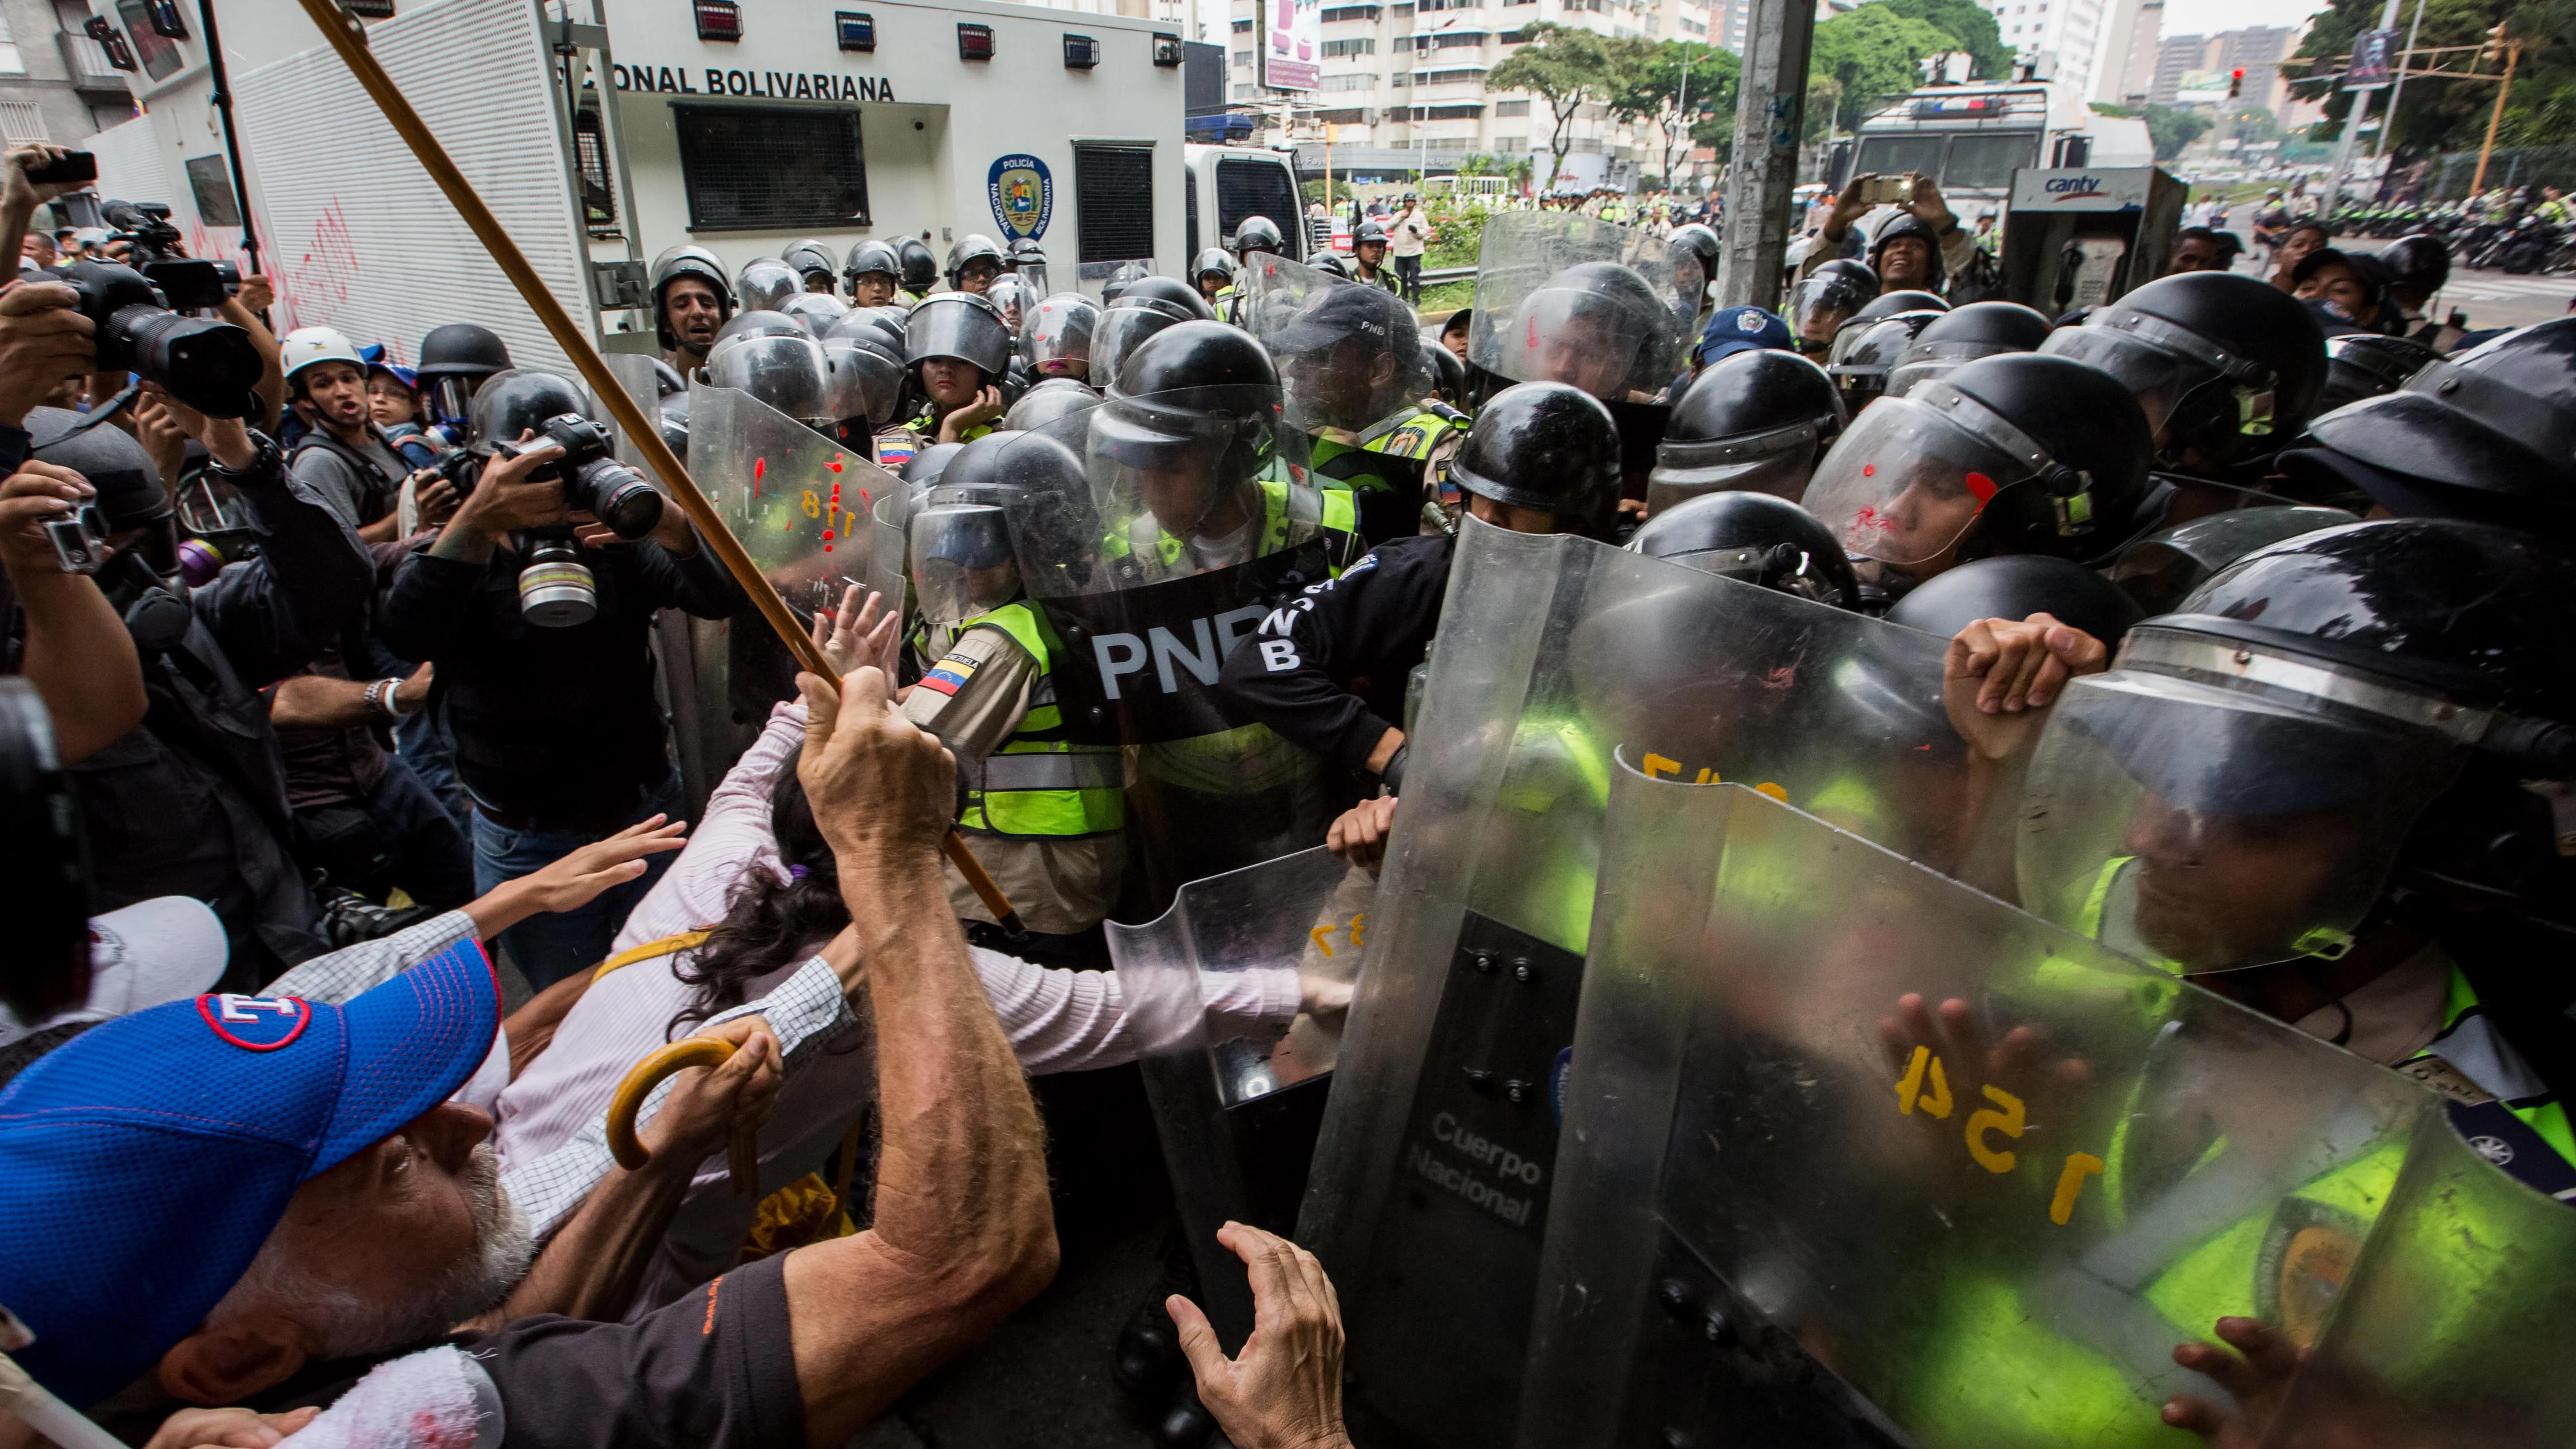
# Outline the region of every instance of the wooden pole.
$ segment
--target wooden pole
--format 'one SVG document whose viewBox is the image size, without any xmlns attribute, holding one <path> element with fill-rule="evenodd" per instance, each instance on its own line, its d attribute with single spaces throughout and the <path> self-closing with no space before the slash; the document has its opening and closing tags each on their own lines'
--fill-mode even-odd
<svg viewBox="0 0 2576 1449">
<path fill-rule="evenodd" d="M 836 675 L 828 659 L 766 579 L 671 450 L 661 434 L 610 370 L 589 336 L 572 319 L 369 50 L 363 25 L 330 0 L 299 0 L 305 10 L 577 369 L 645 460 L 805 671 L 830 679 Z M 1022 932 L 1015 910 L 954 829 L 943 840 L 943 851 L 1001 924 L 1015 936 Z"/>
<path fill-rule="evenodd" d="M 2483 193 L 2483 186 L 2518 58 L 2519 40 L 2506 40 L 2506 63 L 2481 150 L 2470 193 L 2473 198 Z"/>
</svg>

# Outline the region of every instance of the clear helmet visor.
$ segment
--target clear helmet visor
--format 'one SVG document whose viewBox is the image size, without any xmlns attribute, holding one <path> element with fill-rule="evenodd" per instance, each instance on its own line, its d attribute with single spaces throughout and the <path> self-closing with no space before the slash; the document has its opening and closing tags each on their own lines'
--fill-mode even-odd
<svg viewBox="0 0 2576 1449">
<path fill-rule="evenodd" d="M 1016 336 L 1022 325 L 1028 308 L 1035 299 L 1026 282 L 1016 273 L 1005 272 L 994 279 L 984 294 L 1001 312 L 1005 324 Z"/>
<path fill-rule="evenodd" d="M 834 411 L 832 366 L 820 343 L 808 336 L 744 335 L 720 344 L 709 357 L 704 373 L 713 385 L 740 390 L 780 413 L 811 424 L 828 425 L 839 420 Z"/>
<path fill-rule="evenodd" d="M 2023 798 L 2016 861 L 2023 906 L 2072 930 L 2182 974 L 2238 969 L 2307 956 L 2342 956 L 2378 897 L 2414 819 L 2457 771 L 2458 746 L 2429 730 L 2408 729 L 2300 697 L 2125 668 L 2073 681 L 2055 707 L 2033 756 Z"/>
<path fill-rule="evenodd" d="M 1305 435 L 1282 424 L 1278 390 L 1254 385 L 1186 389 L 1138 398 L 1114 394 L 1096 406 L 1017 436 L 1039 445 L 1072 448 L 1084 459 L 1085 497 L 1056 496 L 1068 490 L 1030 489 L 1010 506 L 1028 515 L 1014 520 L 1024 579 L 1031 593 L 1041 597 L 1131 589 L 1224 569 L 1302 544 L 1321 532 L 1322 502 L 1306 464 Z"/>
<path fill-rule="evenodd" d="M 1101 313 L 1091 341 L 1092 376 L 1104 386 L 1113 384 L 1126 357 L 1147 338 L 1182 320 L 1171 313 L 1152 306 L 1112 307 Z"/>
<path fill-rule="evenodd" d="M 2094 327 L 2059 328 L 2045 340 L 2040 351 L 2081 361 L 2112 375 L 2138 399 L 2159 447 L 2167 441 L 2167 424 L 2189 394 L 2201 386 L 2214 384 L 2218 379 L 2207 366 L 2119 331 Z"/>
<path fill-rule="evenodd" d="M 1812 353 L 1825 350 L 1835 339 L 1841 326 L 1872 298 L 1853 280 L 1840 274 L 1819 274 L 1802 279 L 1791 291 L 1785 317 L 1802 351 Z"/>
<path fill-rule="evenodd" d="M 1926 343 L 1918 342 L 1907 348 L 1897 365 L 1889 371 L 1886 392 L 1890 397 L 1903 397 L 1924 383 L 1944 377 L 1967 363 L 1983 357 L 2024 350 L 2004 344 L 1984 342 L 1936 342 Z"/>
<path fill-rule="evenodd" d="M 793 318 L 817 338 L 824 336 L 832 326 L 851 310 L 850 305 L 831 293 L 808 291 L 786 300 L 781 306 L 782 311 Z"/>
<path fill-rule="evenodd" d="M 1959 542 L 1997 492 L 2032 475 L 2028 465 L 1915 399 L 1883 399 L 1867 410 L 1829 451 L 1799 501 L 1841 540 L 1849 554 L 1896 566 L 1935 560 Z"/>
<path fill-rule="evenodd" d="M 1006 603 L 1021 594 L 1015 551 L 1005 510 L 989 504 L 947 504 L 921 509 L 909 518 L 910 564 L 921 613 L 931 624 L 954 629 Z"/>
<path fill-rule="evenodd" d="M 1101 312 L 1099 305 L 1078 293 L 1060 293 L 1043 299 L 1024 314 L 1021 335 L 1021 351 L 1035 372 L 1042 376 L 1085 377 Z"/>
<path fill-rule="evenodd" d="M 1803 424 L 1750 438 L 1692 442 L 1668 439 L 1658 446 L 1656 463 L 1648 477 L 1647 503 L 1649 516 L 1701 494 L 1731 491 L 1763 492 L 1799 503 L 1807 490 L 1816 455 L 1817 432 L 1813 426 Z"/>
<path fill-rule="evenodd" d="M 823 343 L 830 370 L 827 395 L 832 416 L 841 423 L 864 418 L 872 429 L 892 423 L 902 395 L 904 369 L 901 363 L 878 348 L 849 338 L 834 338 Z"/>
<path fill-rule="evenodd" d="M 1547 381 L 1568 384 L 1605 401 L 1625 399 L 1639 373 L 1640 356 L 1659 319 L 1645 318 L 1613 299 L 1571 289 L 1549 288 L 1528 295 L 1509 326 L 1494 333 L 1497 372 L 1520 381 Z"/>
<path fill-rule="evenodd" d="M 742 311 L 781 310 L 786 301 L 805 292 L 803 277 L 795 270 L 778 260 L 762 259 L 747 265 L 737 280 L 736 291 Z"/>
</svg>

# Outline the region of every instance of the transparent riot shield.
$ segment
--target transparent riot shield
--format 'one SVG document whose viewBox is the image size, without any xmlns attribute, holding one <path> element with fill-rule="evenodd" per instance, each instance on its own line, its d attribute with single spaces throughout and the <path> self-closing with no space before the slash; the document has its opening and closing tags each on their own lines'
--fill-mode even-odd
<svg viewBox="0 0 2576 1449">
<path fill-rule="evenodd" d="M 810 427 L 737 390 L 699 382 L 691 395 L 691 473 L 762 573 L 802 618 L 837 605 L 842 588 L 862 581 L 872 559 L 862 524 L 879 498 L 902 491 L 900 480 Z"/>
<path fill-rule="evenodd" d="M 1364 970 L 1300 1222 L 1300 1240 L 1324 1254 L 1346 1310 L 1354 1414 L 1444 1447 L 1508 1443 L 1559 1138 L 1555 1105 L 1583 978 L 1613 749 L 1625 748 L 1660 779 L 1746 782 L 1944 869 L 1962 855 L 1968 763 L 1938 700 L 1945 640 L 1578 537 L 1517 535 L 1465 519 L 1415 737 L 1430 742 L 1408 771 Z"/>
<path fill-rule="evenodd" d="M 898 482 L 875 499 L 870 510 L 866 588 L 884 599 L 886 608 L 896 610 L 903 621 L 898 627 L 908 638 L 913 604 L 910 594 L 907 522 L 911 504 L 911 490 Z"/>
<path fill-rule="evenodd" d="M 1279 366 L 1290 421 L 1340 448 L 1372 435 L 1379 425 L 1411 413 L 1432 388 L 1432 367 L 1414 310 L 1385 288 L 1371 288 L 1271 253 L 1255 253 L 1244 271 L 1242 325 L 1262 342 Z"/>
<path fill-rule="evenodd" d="M 1324 528 L 1322 496 L 1304 465 L 1304 435 L 1281 423 L 1277 388 L 1227 385 L 1136 397 L 1112 391 L 1101 405 L 1038 429 L 1009 433 L 1013 447 L 1069 449 L 1085 460 L 1084 496 L 1031 486 L 1008 502 L 1021 579 L 1067 646 L 1054 674 L 1068 735 L 1082 743 L 1125 746 L 1131 883 L 1119 920 L 1159 916 L 1182 883 L 1277 857 L 1321 840 L 1332 813 L 1323 761 L 1236 713 L 1217 693 L 1222 668 L 1276 602 L 1349 561 L 1351 535 Z M 996 468 L 1014 471 L 1007 452 Z"/>
<path fill-rule="evenodd" d="M 1751 789 L 1701 789 L 1621 765 L 1613 790 L 1592 956 L 1565 1095 L 1567 1153 L 1559 1159 L 1518 1444 L 1919 1445 L 1926 1449 L 2174 1445 L 2159 1409 L 2176 1392 L 2232 1403 L 2220 1386 L 2173 1363 L 2176 1345 L 2208 1338 L 2220 1315 L 2263 1317 L 2299 1344 L 2315 1344 L 2433 1103 L 2417 1084 L 1942 877 Z"/>
<path fill-rule="evenodd" d="M 1347 985 L 1356 975 L 1376 880 L 1320 847 L 1185 885 L 1164 915 L 1142 925 L 1107 924 L 1108 946 L 1122 982 L 1145 1084 L 1201 1284 L 1203 1304 L 1230 1351 L 1251 1331 L 1251 1298 L 1240 1264 L 1214 1237 L 1228 1219 L 1285 1235 L 1291 1232 L 1340 1039 L 1340 1018 L 1299 1015 L 1286 1031 L 1202 1006 L 1212 1000 L 1244 1002 L 1297 994 L 1301 977 L 1320 977 Z"/>
<path fill-rule="evenodd" d="M 1672 265 L 1661 240 L 1641 231 L 1569 212 L 1510 212 L 1490 217 L 1483 231 L 1467 360 L 1514 381 L 1557 381 L 1577 386 L 1609 403 L 1655 402 L 1677 373 L 1692 319 L 1671 297 Z"/>
<path fill-rule="evenodd" d="M 2360 1445 L 2404 1445 L 2414 1449 L 2479 1449 L 2576 1443 L 2576 1276 L 2576 1210 L 2510 1178 L 2489 1159 L 2497 1140 L 2467 1138 L 2437 1115 L 2423 1125 L 2406 1167 L 2353 1267 L 2333 1319 L 2273 1421 L 2268 1449 L 2332 1449 Z"/>
</svg>

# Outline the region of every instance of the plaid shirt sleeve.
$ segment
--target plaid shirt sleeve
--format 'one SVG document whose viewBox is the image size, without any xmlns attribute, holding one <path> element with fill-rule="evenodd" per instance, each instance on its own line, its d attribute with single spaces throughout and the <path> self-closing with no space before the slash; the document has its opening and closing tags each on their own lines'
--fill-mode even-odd
<svg viewBox="0 0 2576 1449">
<path fill-rule="evenodd" d="M 389 935 L 308 960 L 275 979 L 263 989 L 266 996 L 290 996 L 327 1004 L 343 1004 L 422 960 L 462 940 L 475 938 L 477 932 L 471 917 L 461 910 L 444 913 Z"/>
<path fill-rule="evenodd" d="M 714 1014 L 701 1025 L 697 1034 L 743 1016 L 764 1016 L 783 1049 L 782 1071 L 792 1075 L 813 1059 L 829 1039 L 855 1022 L 837 973 L 818 955 L 763 997 Z M 589 1192 L 615 1165 L 606 1141 L 605 1115 L 591 1122 L 555 1152 L 504 1173 L 502 1186 L 526 1214 L 533 1234 L 541 1241 L 569 1218 Z M 667 1079 L 649 1096 L 636 1116 L 639 1128 L 655 1116 L 673 1088 Z"/>
</svg>

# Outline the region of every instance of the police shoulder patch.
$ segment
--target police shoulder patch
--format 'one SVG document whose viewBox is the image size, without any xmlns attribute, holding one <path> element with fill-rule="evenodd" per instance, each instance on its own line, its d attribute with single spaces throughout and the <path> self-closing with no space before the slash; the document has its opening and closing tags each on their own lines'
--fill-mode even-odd
<svg viewBox="0 0 2576 1449">
<path fill-rule="evenodd" d="M 941 659 L 926 672 L 919 682 L 922 687 L 953 697 L 971 678 L 979 666 L 980 662 L 961 653 L 951 653 Z"/>
<path fill-rule="evenodd" d="M 200 1016 L 220 1039 L 245 1050 L 262 1053 L 283 1048 L 300 1037 L 313 1018 L 310 1003 L 295 997 L 266 998 L 226 992 L 201 995 L 196 1002 Z"/>
</svg>

